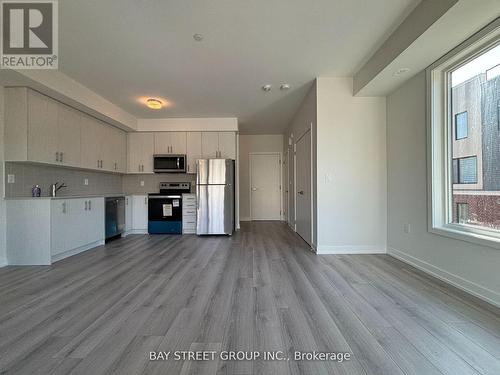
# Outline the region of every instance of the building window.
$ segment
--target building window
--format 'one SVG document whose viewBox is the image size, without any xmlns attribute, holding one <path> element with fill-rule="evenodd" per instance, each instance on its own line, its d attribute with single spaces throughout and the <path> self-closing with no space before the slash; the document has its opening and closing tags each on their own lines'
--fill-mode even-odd
<svg viewBox="0 0 500 375">
<path fill-rule="evenodd" d="M 469 39 L 427 68 L 429 145 L 428 150 L 428 178 L 430 191 L 429 230 L 434 233 L 500 248 L 500 140 L 499 133 L 500 101 L 500 18 Z M 467 142 L 456 142 L 467 137 Z"/>
<path fill-rule="evenodd" d="M 468 223 L 469 219 L 469 205 L 466 203 L 457 203 L 457 222 L 463 224 Z"/>
<path fill-rule="evenodd" d="M 469 112 L 465 111 L 454 115 L 456 116 L 455 117 L 455 139 L 458 140 L 463 139 L 468 137 L 468 113 Z"/>
<path fill-rule="evenodd" d="M 453 159 L 452 174 L 453 172 L 453 184 L 477 184 L 477 157 L 475 156 L 462 158 Z"/>
</svg>

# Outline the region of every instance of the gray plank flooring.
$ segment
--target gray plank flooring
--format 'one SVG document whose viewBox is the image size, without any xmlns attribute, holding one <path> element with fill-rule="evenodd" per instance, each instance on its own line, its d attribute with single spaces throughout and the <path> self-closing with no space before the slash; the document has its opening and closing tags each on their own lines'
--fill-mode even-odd
<svg viewBox="0 0 500 375">
<path fill-rule="evenodd" d="M 162 236 L 130 236 L 59 262 L 50 267 L 6 267 L 0 270 L 0 373 L 13 374 L 308 374 L 350 374 L 354 375 L 391 374 L 423 375 L 500 374 L 500 311 L 405 264 L 386 255 L 318 256 L 310 252 L 304 242 L 283 223 L 275 222 L 242 223 L 242 230 L 230 237 Z M 224 361 L 219 358 L 212 361 L 149 361 L 149 351 L 177 351 L 175 350 L 256 351 L 350 352 L 353 359 L 340 363 L 329 361 Z"/>
</svg>

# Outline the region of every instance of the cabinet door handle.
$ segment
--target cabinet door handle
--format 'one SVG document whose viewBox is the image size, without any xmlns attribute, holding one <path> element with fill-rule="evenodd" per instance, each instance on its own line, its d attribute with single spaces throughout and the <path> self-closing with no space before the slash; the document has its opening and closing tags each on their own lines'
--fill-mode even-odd
<svg viewBox="0 0 500 375">
<path fill-rule="evenodd" d="M 128 205 L 128 198 L 126 198 L 126 205 Z"/>
<path fill-rule="evenodd" d="M 97 168 L 100 168 L 100 162 L 101 161 L 97 160 Z"/>
<path fill-rule="evenodd" d="M 59 152 L 56 152 L 55 154 L 55 158 L 56 162 L 59 162 Z"/>
<path fill-rule="evenodd" d="M 85 201 L 85 210 L 88 210 L 88 201 Z"/>
<path fill-rule="evenodd" d="M 147 197 L 145 197 L 144 202 L 146 206 L 147 203 Z"/>
<path fill-rule="evenodd" d="M 63 152 L 60 152 L 60 162 L 63 162 Z"/>
<path fill-rule="evenodd" d="M 190 166 L 188 163 L 187 168 L 187 172 L 191 171 L 190 170 Z"/>
<path fill-rule="evenodd" d="M 89 199 L 88 204 L 88 209 L 91 210 L 91 202 Z"/>
<path fill-rule="evenodd" d="M 62 213 L 65 214 L 66 212 L 66 202 L 63 202 L 62 205 Z"/>
</svg>

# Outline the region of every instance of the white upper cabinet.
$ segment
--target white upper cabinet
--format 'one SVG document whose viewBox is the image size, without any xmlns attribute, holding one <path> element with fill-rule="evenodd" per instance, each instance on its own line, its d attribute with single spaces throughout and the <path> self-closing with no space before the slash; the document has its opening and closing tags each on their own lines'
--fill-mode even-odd
<svg viewBox="0 0 500 375">
<path fill-rule="evenodd" d="M 202 154 L 203 158 L 217 158 L 218 156 L 219 145 L 218 142 L 218 133 L 216 132 L 202 132 Z"/>
<path fill-rule="evenodd" d="M 219 132 L 219 158 L 236 159 L 236 134 L 233 132 Z"/>
<path fill-rule="evenodd" d="M 202 152 L 203 158 L 221 158 L 236 159 L 236 134 L 233 132 L 202 132 Z"/>
<path fill-rule="evenodd" d="M 202 136 L 201 132 L 188 132 L 187 135 L 186 149 L 187 161 L 187 167 L 186 169 L 187 173 L 196 173 L 196 160 L 203 158 L 202 153 Z"/>
<path fill-rule="evenodd" d="M 155 143 L 153 133 L 128 133 L 128 158 L 127 169 L 128 173 L 153 173 L 153 158 Z"/>
<path fill-rule="evenodd" d="M 158 132 L 154 134 L 154 139 L 155 144 L 154 151 L 155 154 L 186 154 L 186 132 Z"/>
<path fill-rule="evenodd" d="M 57 102 L 49 98 L 34 91 L 28 90 L 28 127 L 27 131 L 28 137 L 27 156 L 28 160 L 46 163 L 59 163 L 58 136 L 58 109 Z"/>
<path fill-rule="evenodd" d="M 124 173 L 126 169 L 126 136 L 124 132 L 68 106 L 30 89 L 29 88 L 5 88 L 6 117 L 5 115 L 6 161 L 28 161 L 82 168 L 111 171 Z"/>
<path fill-rule="evenodd" d="M 66 166 L 81 167 L 81 120 L 82 118 L 81 113 L 68 106 L 58 103 L 58 115 L 57 119 L 58 133 L 59 162 Z"/>
</svg>

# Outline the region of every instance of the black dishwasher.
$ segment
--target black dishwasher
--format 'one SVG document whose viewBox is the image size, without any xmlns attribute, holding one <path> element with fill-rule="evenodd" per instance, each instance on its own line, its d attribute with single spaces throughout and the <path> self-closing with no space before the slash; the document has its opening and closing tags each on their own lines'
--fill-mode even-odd
<svg viewBox="0 0 500 375">
<path fill-rule="evenodd" d="M 105 237 L 106 241 L 115 238 L 119 236 L 124 232 L 125 226 L 125 198 L 121 196 L 122 197 L 109 197 L 105 199 Z"/>
</svg>

